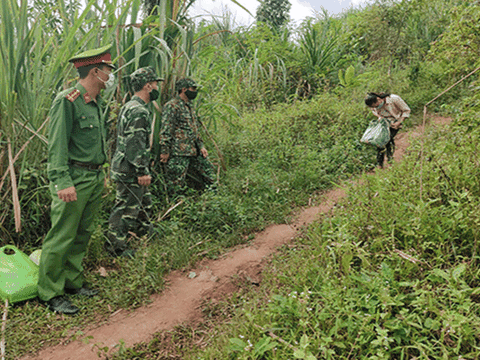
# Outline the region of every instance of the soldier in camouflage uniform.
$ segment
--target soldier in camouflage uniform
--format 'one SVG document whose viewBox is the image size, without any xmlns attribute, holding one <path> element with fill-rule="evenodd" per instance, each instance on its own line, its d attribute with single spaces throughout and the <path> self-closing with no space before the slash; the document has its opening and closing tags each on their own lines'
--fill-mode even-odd
<svg viewBox="0 0 480 360">
<path fill-rule="evenodd" d="M 158 81 L 164 80 L 157 76 L 152 67 L 145 67 L 137 70 L 130 75 L 130 83 L 135 96 L 123 106 L 118 117 L 117 128 L 118 133 L 116 147 L 112 162 L 111 175 L 117 186 L 116 199 L 109 221 L 109 231 L 107 249 L 113 256 L 124 256 L 133 255 L 134 251 L 128 248 L 127 240 L 128 232 L 132 231 L 139 235 L 145 234 L 151 226 L 148 213 L 151 206 L 151 197 L 148 187 L 151 183 L 150 166 L 150 138 L 152 122 L 151 114 L 146 104 L 159 98 Z"/>
<path fill-rule="evenodd" d="M 207 157 L 208 153 L 199 134 L 200 123 L 194 110 L 190 102 L 196 98 L 198 85 L 193 79 L 183 78 L 176 82 L 177 96 L 164 105 L 160 135 L 160 161 L 165 164 L 165 172 L 168 191 L 170 196 L 178 195 L 183 191 L 187 174 L 195 173 L 197 182 L 204 188 L 215 183 L 215 171 L 213 166 Z"/>
</svg>

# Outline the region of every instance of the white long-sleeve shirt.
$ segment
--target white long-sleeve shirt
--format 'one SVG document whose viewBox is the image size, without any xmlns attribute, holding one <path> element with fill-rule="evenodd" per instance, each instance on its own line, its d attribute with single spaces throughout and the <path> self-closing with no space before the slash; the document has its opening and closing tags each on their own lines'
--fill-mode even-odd
<svg viewBox="0 0 480 360">
<path fill-rule="evenodd" d="M 373 114 L 380 118 L 384 118 L 388 120 L 391 124 L 396 121 L 405 118 L 409 117 L 411 110 L 405 102 L 399 95 L 392 94 L 385 98 L 385 102 L 381 109 L 373 108 L 372 109 Z"/>
</svg>

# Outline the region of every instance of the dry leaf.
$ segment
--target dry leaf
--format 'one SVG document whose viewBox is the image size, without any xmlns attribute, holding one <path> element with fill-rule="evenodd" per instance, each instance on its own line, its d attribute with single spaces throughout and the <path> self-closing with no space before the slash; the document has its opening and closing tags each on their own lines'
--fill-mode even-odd
<svg viewBox="0 0 480 360">
<path fill-rule="evenodd" d="M 107 271 L 104 267 L 100 267 L 98 270 L 99 275 L 103 277 L 107 277 L 108 276 L 108 272 Z"/>
</svg>

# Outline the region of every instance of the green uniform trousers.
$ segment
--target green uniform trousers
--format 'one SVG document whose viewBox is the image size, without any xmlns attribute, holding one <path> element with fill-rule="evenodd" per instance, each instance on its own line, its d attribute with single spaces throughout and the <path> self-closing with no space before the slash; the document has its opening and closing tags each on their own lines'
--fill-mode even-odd
<svg viewBox="0 0 480 360">
<path fill-rule="evenodd" d="M 59 199 L 52 184 L 50 184 L 50 191 L 52 196 L 51 219 L 52 225 L 43 242 L 39 270 L 38 295 L 41 300 L 46 301 L 64 294 L 66 289 L 77 289 L 83 287 L 83 269 L 82 262 L 87 250 L 88 242 L 94 229 L 94 222 L 101 204 L 102 194 L 104 186 L 104 171 L 99 171 L 70 167 L 70 174 L 76 189 L 77 200 L 67 203 Z"/>
<path fill-rule="evenodd" d="M 182 193 L 186 184 L 187 173 L 191 179 L 199 189 L 204 189 L 208 186 L 214 184 L 216 179 L 215 170 L 211 162 L 207 159 L 200 155 L 198 156 L 172 156 L 167 163 L 165 167 L 166 173 L 166 179 L 169 196 L 178 195 Z"/>
</svg>

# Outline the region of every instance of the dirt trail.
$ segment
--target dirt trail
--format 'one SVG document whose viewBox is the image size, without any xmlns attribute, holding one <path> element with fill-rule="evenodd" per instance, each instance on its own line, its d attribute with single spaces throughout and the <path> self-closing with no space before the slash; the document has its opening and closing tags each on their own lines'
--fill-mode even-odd
<svg viewBox="0 0 480 360">
<path fill-rule="evenodd" d="M 67 344 L 44 349 L 35 355 L 22 358 L 24 360 L 97 360 L 97 346 L 112 348 L 122 341 L 129 347 L 141 342 L 149 341 L 154 333 L 165 330 L 171 330 L 174 326 L 184 323 L 194 323 L 202 319 L 201 304 L 206 299 L 218 298 L 236 290 L 231 278 L 242 277 L 253 283 L 259 282 L 264 260 L 280 246 L 289 242 L 296 236 L 299 228 L 313 222 L 319 214 L 327 213 L 345 194 L 345 188 L 336 188 L 324 194 L 321 205 L 307 208 L 301 211 L 294 222 L 289 225 L 273 225 L 258 233 L 250 245 L 241 247 L 224 254 L 219 260 L 203 260 L 192 270 L 197 276 L 189 279 L 188 273 L 178 271 L 172 272 L 167 279 L 168 288 L 160 294 L 153 295 L 151 304 L 131 312 L 124 310 L 112 316 L 107 324 L 85 331 L 85 338 L 89 338 L 88 344 L 79 340 Z M 396 150 L 394 157 L 396 162 L 401 160 L 409 143 L 409 138 L 419 136 L 424 132 L 421 126 L 407 132 L 400 132 L 396 138 Z M 449 118 L 436 117 L 431 119 L 431 125 L 443 125 L 449 122 Z"/>
</svg>

